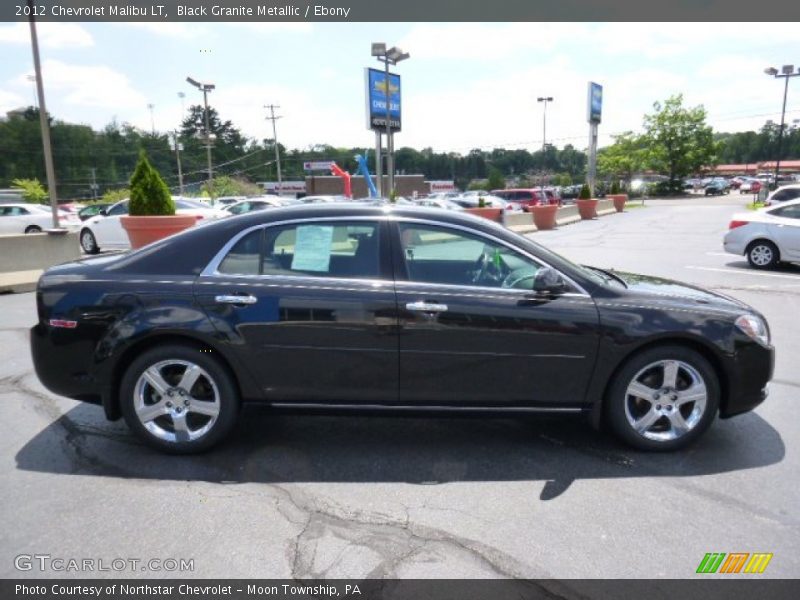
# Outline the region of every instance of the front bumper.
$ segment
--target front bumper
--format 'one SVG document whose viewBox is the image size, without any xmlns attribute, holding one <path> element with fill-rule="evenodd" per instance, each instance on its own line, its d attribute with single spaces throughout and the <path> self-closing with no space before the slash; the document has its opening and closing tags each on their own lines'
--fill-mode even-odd
<svg viewBox="0 0 800 600">
<path fill-rule="evenodd" d="M 728 369 L 729 374 L 727 394 L 720 408 L 720 418 L 728 418 L 752 410 L 764 401 L 768 394 L 768 383 L 774 374 L 775 352 L 774 346 L 765 347 L 755 342 L 738 343 L 732 363 Z"/>
</svg>

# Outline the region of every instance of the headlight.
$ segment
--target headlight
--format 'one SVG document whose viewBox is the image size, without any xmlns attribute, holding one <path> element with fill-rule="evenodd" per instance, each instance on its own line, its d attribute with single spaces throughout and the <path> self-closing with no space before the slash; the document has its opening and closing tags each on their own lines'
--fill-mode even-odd
<svg viewBox="0 0 800 600">
<path fill-rule="evenodd" d="M 766 346 L 769 345 L 770 339 L 769 330 L 765 321 L 759 317 L 751 314 L 746 314 L 737 318 L 735 322 L 736 327 L 746 335 L 751 338 Z"/>
</svg>

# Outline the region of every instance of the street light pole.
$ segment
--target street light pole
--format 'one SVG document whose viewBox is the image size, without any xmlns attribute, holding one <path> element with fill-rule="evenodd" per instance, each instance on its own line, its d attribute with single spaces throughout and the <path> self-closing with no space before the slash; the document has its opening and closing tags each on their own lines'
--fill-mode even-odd
<svg viewBox="0 0 800 600">
<path fill-rule="evenodd" d="M 788 86 L 789 78 L 800 76 L 800 68 L 794 73 L 794 65 L 784 65 L 779 73 L 777 69 L 770 67 L 764 70 L 765 73 L 776 78 L 782 78 L 785 80 L 780 127 L 779 131 L 777 153 L 775 169 L 775 185 L 777 188 L 780 165 L 782 149 L 782 141 L 785 124 L 785 116 L 788 92 Z"/>
<path fill-rule="evenodd" d="M 204 136 L 206 144 L 209 193 L 210 195 L 213 176 L 212 157 L 211 153 L 212 141 L 212 137 L 210 132 L 209 111 L 207 97 L 207 93 L 215 89 L 215 85 L 207 82 L 199 82 L 189 77 L 185 80 L 195 87 L 202 91 L 204 103 L 204 119 L 205 129 Z"/>
<path fill-rule="evenodd" d="M 546 149 L 546 110 L 548 102 L 552 102 L 554 97 L 538 97 L 536 102 L 540 102 L 544 103 L 543 118 L 543 143 L 542 147 L 543 153 Z"/>
<path fill-rule="evenodd" d="M 387 160 L 386 164 L 387 178 L 387 190 L 383 190 L 383 195 L 391 197 L 394 192 L 393 135 L 391 124 L 391 91 L 389 65 L 396 65 L 400 62 L 409 58 L 411 54 L 403 52 L 399 47 L 392 47 L 387 50 L 385 43 L 372 43 L 372 54 L 379 61 L 384 63 L 384 77 L 386 105 L 386 136 Z M 380 163 L 380 156 L 376 155 L 376 162 Z"/>
</svg>

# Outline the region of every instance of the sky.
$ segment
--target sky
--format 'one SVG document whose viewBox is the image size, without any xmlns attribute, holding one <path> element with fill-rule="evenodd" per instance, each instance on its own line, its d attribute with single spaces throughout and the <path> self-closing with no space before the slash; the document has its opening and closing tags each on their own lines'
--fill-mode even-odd
<svg viewBox="0 0 800 600">
<path fill-rule="evenodd" d="M 709 123 L 718 131 L 758 130 L 768 118 L 779 122 L 784 82 L 764 75 L 763 68 L 800 60 L 795 23 L 248 23 L 38 23 L 47 107 L 55 118 L 101 128 L 113 120 L 130 123 L 149 131 L 152 123 L 159 132 L 178 128 L 185 107 L 203 101 L 200 92 L 185 82 L 187 76 L 217 85 L 208 102 L 248 136 L 261 140 L 273 137 L 264 104 L 279 104 L 278 140 L 288 148 L 306 149 L 316 144 L 350 147 L 374 146 L 374 134 L 366 129 L 364 67 L 383 68 L 370 54 L 370 43 L 380 41 L 399 46 L 412 56 L 395 68 L 402 78 L 403 130 L 396 137 L 395 145 L 465 153 L 474 148 L 539 149 L 543 134 L 543 105 L 535 100 L 542 95 L 555 98 L 547 107 L 547 142 L 584 149 L 588 144 L 587 81 L 595 81 L 604 86 L 603 120 L 599 127 L 600 147 L 613 141 L 611 136 L 628 130 L 641 131 L 642 118 L 657 101 L 682 92 L 687 106 L 705 105 Z M 33 69 L 28 23 L 0 23 L 0 113 L 34 103 Z M 787 121 L 800 119 L 800 80 L 790 81 Z"/>
</svg>

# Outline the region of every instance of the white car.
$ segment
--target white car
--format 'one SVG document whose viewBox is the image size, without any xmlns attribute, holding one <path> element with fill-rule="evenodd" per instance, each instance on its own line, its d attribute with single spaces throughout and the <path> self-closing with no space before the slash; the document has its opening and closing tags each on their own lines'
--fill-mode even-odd
<svg viewBox="0 0 800 600">
<path fill-rule="evenodd" d="M 770 206 L 774 204 L 781 203 L 800 198 L 800 184 L 790 184 L 778 188 L 769 194 L 765 201 L 766 206 Z"/>
<path fill-rule="evenodd" d="M 277 207 L 287 206 L 289 204 L 277 196 L 265 196 L 246 199 L 226 206 L 220 210 L 229 215 L 236 215 L 243 214 L 254 211 Z"/>
<path fill-rule="evenodd" d="M 83 222 L 80 232 L 80 244 L 84 252 L 88 254 L 95 254 L 101 250 L 125 250 L 130 248 L 128 236 L 121 223 L 121 217 L 128 215 L 128 198 L 116 203 L 100 214 Z M 199 223 L 205 220 L 210 221 L 226 216 L 224 212 L 200 201 L 184 198 L 173 198 L 176 205 L 176 214 L 194 215 Z"/>
<path fill-rule="evenodd" d="M 51 207 L 46 205 L 23 203 L 0 204 L 0 234 L 20 234 L 38 233 L 53 227 Z M 76 229 L 81 224 L 77 216 L 71 215 L 65 211 L 58 210 L 60 226 L 70 229 Z"/>
<path fill-rule="evenodd" d="M 746 213 L 738 213 L 733 216 L 727 233 L 724 238 L 724 248 L 726 252 L 746 256 L 749 264 L 755 268 L 764 269 L 773 267 L 780 262 L 800 262 L 800 199 L 785 202 L 777 205 Z"/>
</svg>

